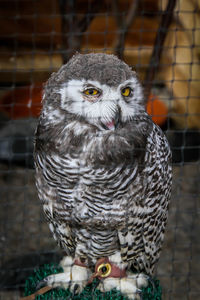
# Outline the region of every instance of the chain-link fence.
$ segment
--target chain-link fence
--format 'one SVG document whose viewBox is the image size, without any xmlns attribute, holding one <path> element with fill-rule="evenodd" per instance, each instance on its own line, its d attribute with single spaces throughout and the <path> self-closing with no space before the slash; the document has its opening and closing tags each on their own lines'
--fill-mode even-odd
<svg viewBox="0 0 200 300">
<path fill-rule="evenodd" d="M 163 290 L 163 299 L 183 300 L 196 299 L 200 297 L 199 279 L 200 249 L 199 239 L 200 229 L 199 215 L 200 187 L 200 163 L 200 74 L 199 70 L 200 52 L 200 3 L 196 0 L 159 1 L 155 0 L 115 0 L 111 1 L 81 0 L 47 0 L 42 1 L 32 0 L 0 0 L 0 7 L 0 54 L 0 206 L 0 222 L 1 226 L 0 247 L 0 255 L 1 271 L 0 275 L 1 299 L 17 299 L 22 294 L 25 280 L 37 266 L 51 262 L 59 262 L 62 254 L 49 232 L 36 191 L 32 156 L 34 135 L 41 104 L 42 87 L 52 72 L 56 70 L 77 51 L 84 53 L 97 52 L 114 53 L 135 69 L 143 85 L 147 102 L 147 109 L 152 118 L 163 130 L 169 139 L 173 156 L 173 186 L 169 217 L 163 249 L 158 265 L 156 276 L 161 282 Z"/>
</svg>

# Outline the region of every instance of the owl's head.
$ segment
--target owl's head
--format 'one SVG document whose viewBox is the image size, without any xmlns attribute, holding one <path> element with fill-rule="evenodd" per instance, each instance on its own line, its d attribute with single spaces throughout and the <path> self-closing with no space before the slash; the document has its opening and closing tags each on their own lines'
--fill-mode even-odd
<svg viewBox="0 0 200 300">
<path fill-rule="evenodd" d="M 58 73 L 53 73 L 46 86 L 44 97 L 44 106 L 48 107 L 51 112 L 53 118 L 58 118 L 58 107 L 62 112 L 66 112 L 82 118 L 87 122 L 97 127 L 101 130 L 111 130 L 117 128 L 120 123 L 127 122 L 131 120 L 135 115 L 145 111 L 142 88 L 134 71 L 125 63 L 113 55 L 93 53 L 94 54 L 77 54 L 72 57 L 66 65 L 62 66 Z M 49 108 L 52 107 L 53 111 Z"/>
</svg>

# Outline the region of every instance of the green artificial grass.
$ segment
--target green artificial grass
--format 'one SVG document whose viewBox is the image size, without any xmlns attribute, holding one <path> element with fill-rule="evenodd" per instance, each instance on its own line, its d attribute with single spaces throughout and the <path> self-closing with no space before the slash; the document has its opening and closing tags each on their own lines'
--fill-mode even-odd
<svg viewBox="0 0 200 300">
<path fill-rule="evenodd" d="M 128 298 L 124 296 L 118 290 L 114 289 L 108 292 L 103 293 L 96 289 L 98 279 L 95 279 L 90 285 L 86 286 L 82 293 L 76 296 L 72 296 L 71 292 L 67 289 L 68 290 L 60 289 L 53 289 L 49 291 L 42 295 L 37 295 L 35 299 L 38 300 L 56 300 L 60 299 L 89 300 L 127 300 Z M 34 271 L 34 274 L 27 279 L 25 285 L 25 296 L 31 295 L 36 292 L 36 287 L 39 282 L 44 278 L 49 275 L 59 273 L 63 271 L 62 268 L 57 265 L 52 264 L 48 264 Z M 142 300 L 162 300 L 161 295 L 161 288 L 158 279 L 152 279 L 149 283 L 148 287 L 147 287 L 142 290 Z"/>
</svg>

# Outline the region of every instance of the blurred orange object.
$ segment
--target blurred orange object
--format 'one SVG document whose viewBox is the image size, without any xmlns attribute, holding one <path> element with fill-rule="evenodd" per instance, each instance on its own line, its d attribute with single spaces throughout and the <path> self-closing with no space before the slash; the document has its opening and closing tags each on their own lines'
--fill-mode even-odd
<svg viewBox="0 0 200 300">
<path fill-rule="evenodd" d="M 7 115 L 7 117 L 11 118 L 12 119 L 19 119 L 33 117 L 38 117 L 40 113 L 42 96 L 43 84 L 34 84 L 36 85 L 22 87 L 18 87 L 15 89 L 7 93 L 1 98 L 0 103 L 0 111 Z"/>
<path fill-rule="evenodd" d="M 166 105 L 161 101 L 159 99 L 156 95 L 150 94 L 150 96 L 149 96 L 146 109 L 148 114 L 150 115 L 154 123 L 155 123 L 160 126 L 164 124 L 167 118 L 168 113 L 168 109 Z"/>
</svg>

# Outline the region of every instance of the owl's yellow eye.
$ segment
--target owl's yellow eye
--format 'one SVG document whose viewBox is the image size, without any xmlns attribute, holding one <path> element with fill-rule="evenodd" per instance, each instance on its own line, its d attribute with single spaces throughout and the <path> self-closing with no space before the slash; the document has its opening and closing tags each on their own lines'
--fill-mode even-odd
<svg viewBox="0 0 200 300">
<path fill-rule="evenodd" d="M 89 88 L 85 90 L 82 92 L 86 95 L 93 96 L 95 96 L 99 94 L 99 91 L 97 89 L 93 88 Z"/>
<path fill-rule="evenodd" d="M 130 96 L 131 92 L 131 88 L 129 87 L 125 87 L 127 88 L 123 88 L 121 91 L 121 94 L 125 97 L 126 97 Z"/>
</svg>

